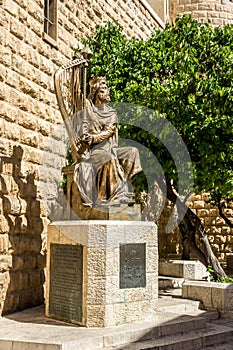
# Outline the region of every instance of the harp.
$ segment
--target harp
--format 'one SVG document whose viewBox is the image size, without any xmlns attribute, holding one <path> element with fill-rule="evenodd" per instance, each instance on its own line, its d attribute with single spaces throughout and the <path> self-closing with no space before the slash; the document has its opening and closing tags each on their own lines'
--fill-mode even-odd
<svg viewBox="0 0 233 350">
<path fill-rule="evenodd" d="M 82 158 L 82 154 L 85 146 L 82 140 L 76 134 L 73 129 L 72 122 L 72 116 L 83 109 L 85 114 L 86 102 L 86 80 L 88 63 L 88 59 L 91 55 L 90 50 L 88 53 L 88 48 L 84 53 L 74 57 L 74 59 L 66 64 L 57 69 L 54 75 L 54 86 L 58 104 L 61 113 L 68 135 L 71 147 L 71 152 L 74 162 L 79 162 Z"/>
</svg>

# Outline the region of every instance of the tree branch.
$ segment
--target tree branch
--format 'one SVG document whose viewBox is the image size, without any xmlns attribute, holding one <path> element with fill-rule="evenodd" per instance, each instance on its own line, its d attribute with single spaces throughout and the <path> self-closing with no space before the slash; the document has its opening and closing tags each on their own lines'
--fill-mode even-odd
<svg viewBox="0 0 233 350">
<path fill-rule="evenodd" d="M 233 228 L 233 224 L 226 216 L 223 212 L 221 202 L 220 204 L 220 200 L 219 199 L 217 204 L 220 217 L 223 218 L 223 219 L 230 228 Z"/>
<path fill-rule="evenodd" d="M 166 187 L 167 190 L 165 196 L 174 204 L 176 204 L 179 217 L 179 226 L 183 239 L 184 243 L 189 244 L 190 250 L 206 267 L 211 266 L 215 272 L 216 277 L 219 275 L 223 277 L 227 277 L 218 260 L 215 256 L 212 250 L 211 246 L 209 242 L 208 237 L 199 217 L 189 208 L 179 198 L 174 191 L 169 177 L 165 175 Z M 203 251 L 197 246 L 195 239 L 195 234 L 197 234 L 201 243 Z M 165 189 L 164 182 L 161 187 L 163 191 Z"/>
</svg>

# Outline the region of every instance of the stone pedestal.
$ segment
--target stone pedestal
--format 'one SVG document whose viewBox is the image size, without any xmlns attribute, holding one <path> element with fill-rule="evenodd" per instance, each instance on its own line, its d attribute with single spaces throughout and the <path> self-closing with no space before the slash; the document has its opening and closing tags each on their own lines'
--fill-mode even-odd
<svg viewBox="0 0 233 350">
<path fill-rule="evenodd" d="M 156 225 L 152 222 L 93 220 L 89 221 L 65 221 L 55 222 L 49 226 L 48 235 L 47 287 L 46 306 L 46 316 L 82 325 L 88 327 L 108 327 L 132 322 L 152 320 L 157 318 L 158 298 L 158 253 Z"/>
</svg>

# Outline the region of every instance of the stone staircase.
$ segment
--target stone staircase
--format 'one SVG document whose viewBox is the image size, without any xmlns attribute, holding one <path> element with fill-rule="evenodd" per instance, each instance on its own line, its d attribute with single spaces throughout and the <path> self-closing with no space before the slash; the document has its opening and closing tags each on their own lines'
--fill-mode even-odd
<svg viewBox="0 0 233 350">
<path fill-rule="evenodd" d="M 197 349 L 208 350 L 233 350 L 233 319 L 219 319 L 219 312 L 211 312 L 203 310 L 200 302 L 181 298 L 181 288 L 161 288 L 159 294 L 159 312 L 157 320 L 150 322 L 138 323 L 109 328 L 100 329 L 96 328 L 89 329 L 67 325 L 61 322 L 55 321 L 44 317 L 44 307 L 38 307 L 14 314 L 4 318 L 0 318 L 0 350 L 118 350 L 193 350 Z M 177 287 L 177 280 L 175 284 Z"/>
<path fill-rule="evenodd" d="M 159 326 L 156 326 L 145 334 L 131 342 L 116 346 L 108 346 L 102 349 L 111 350 L 151 350 L 155 349 L 162 350 L 193 350 L 197 349 L 208 350 L 233 350 L 233 319 L 229 320 L 225 319 L 220 320 L 218 312 L 208 312 L 202 309 L 201 303 L 197 301 L 187 300 L 181 298 L 181 291 L 182 279 L 171 277 L 163 277 L 159 279 L 159 286 L 160 290 L 159 297 Z"/>
<path fill-rule="evenodd" d="M 122 350 L 150 350 L 154 349 L 163 350 L 189 350 L 200 349 L 204 350 L 211 349 L 217 349 L 221 350 L 226 349 L 233 349 L 233 345 L 232 328 L 228 328 L 221 326 L 208 325 L 204 329 L 196 328 L 191 331 L 183 333 L 177 334 L 179 332 L 179 328 L 174 327 L 175 331 L 174 334 L 164 335 L 159 338 L 155 338 L 151 340 L 139 341 L 124 346 L 112 347 L 111 350 L 115 349 Z"/>
</svg>

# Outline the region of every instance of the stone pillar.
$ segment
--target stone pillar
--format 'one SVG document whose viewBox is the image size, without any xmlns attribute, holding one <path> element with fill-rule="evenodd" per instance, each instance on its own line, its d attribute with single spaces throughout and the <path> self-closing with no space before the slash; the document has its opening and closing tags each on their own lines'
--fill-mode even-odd
<svg viewBox="0 0 233 350">
<path fill-rule="evenodd" d="M 49 226 L 48 233 L 47 287 L 46 308 L 46 316 L 82 325 L 88 327 L 109 327 L 132 322 L 153 320 L 157 318 L 158 298 L 158 261 L 157 228 L 153 222 L 104 220 L 65 221 L 55 222 Z"/>
</svg>

